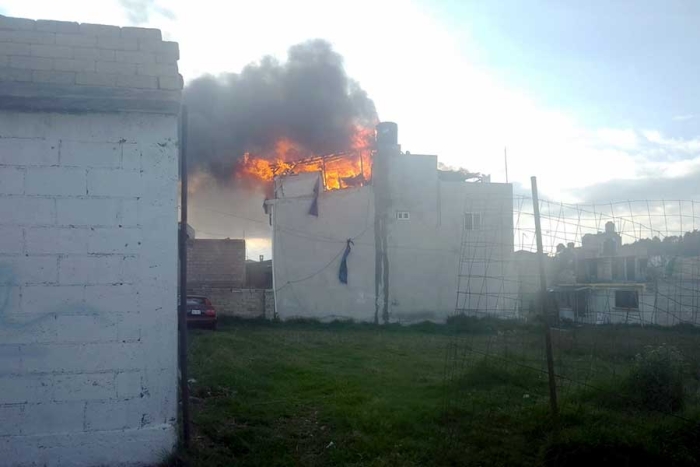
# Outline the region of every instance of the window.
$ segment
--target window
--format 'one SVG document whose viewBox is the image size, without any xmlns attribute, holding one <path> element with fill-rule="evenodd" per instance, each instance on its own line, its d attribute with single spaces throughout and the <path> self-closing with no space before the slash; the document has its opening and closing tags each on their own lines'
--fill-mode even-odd
<svg viewBox="0 0 700 467">
<path fill-rule="evenodd" d="M 586 291 L 562 291 L 557 294 L 558 298 L 558 303 L 561 308 L 567 308 L 573 310 L 577 315 L 585 313 L 586 305 L 587 302 L 586 297 Z"/>
<path fill-rule="evenodd" d="M 586 260 L 588 268 L 588 279 L 592 281 L 593 281 L 597 280 L 598 276 L 598 266 L 597 261 L 594 257 L 593 259 L 588 259 Z"/>
<path fill-rule="evenodd" d="M 557 294 L 558 296 L 558 303 L 561 308 L 573 308 L 573 304 L 575 299 L 574 296 L 575 292 L 561 292 Z"/>
<path fill-rule="evenodd" d="M 479 230 L 481 227 L 481 213 L 465 213 L 464 222 L 464 230 Z"/>
<path fill-rule="evenodd" d="M 635 290 L 616 290 L 615 293 L 615 307 L 622 308 L 627 308 L 638 309 L 639 307 L 638 292 Z"/>
<path fill-rule="evenodd" d="M 408 211 L 397 211 L 396 214 L 396 218 L 400 220 L 406 220 L 410 219 L 410 215 Z"/>
</svg>

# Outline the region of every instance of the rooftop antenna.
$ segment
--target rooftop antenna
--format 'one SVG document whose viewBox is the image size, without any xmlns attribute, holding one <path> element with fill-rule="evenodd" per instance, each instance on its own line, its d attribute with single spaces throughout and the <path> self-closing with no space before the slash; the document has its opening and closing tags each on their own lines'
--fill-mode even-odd
<svg viewBox="0 0 700 467">
<path fill-rule="evenodd" d="M 505 169 L 505 173 L 506 183 L 508 183 L 508 168 L 507 151 L 507 147 L 504 147 L 504 155 Z"/>
</svg>

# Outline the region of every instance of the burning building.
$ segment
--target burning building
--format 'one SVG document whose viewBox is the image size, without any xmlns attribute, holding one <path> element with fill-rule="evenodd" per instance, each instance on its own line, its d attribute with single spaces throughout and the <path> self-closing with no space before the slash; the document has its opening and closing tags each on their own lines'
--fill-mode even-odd
<svg viewBox="0 0 700 467">
<path fill-rule="evenodd" d="M 401 153 L 395 124 L 379 123 L 377 139 L 374 134 L 378 119 L 374 104 L 365 91 L 345 73 L 342 57 L 325 41 L 313 40 L 290 47 L 286 62 L 267 57 L 245 67 L 241 72 L 192 80 L 182 96 L 189 112 L 188 158 L 193 175 L 193 201 L 197 199 L 196 180 L 206 180 L 212 188 L 234 187 L 247 193 L 230 201 L 239 209 L 254 202 L 256 212 L 264 190 L 272 228 L 273 282 L 279 316 L 343 317 L 378 322 L 430 319 L 440 320 L 457 309 L 481 309 L 482 289 L 492 290 L 490 265 L 505 263 L 500 259 L 513 251 L 512 186 L 492 183 L 487 178 L 464 171 L 439 171 L 436 156 Z M 470 255 L 472 279 L 460 282 L 463 255 Z M 486 240 L 500 239 L 497 248 L 472 248 L 473 241 L 484 245 Z M 240 217 L 241 225 L 248 221 L 260 226 L 267 223 L 247 215 Z M 501 302 L 488 305 L 489 309 L 502 307 Z"/>
<path fill-rule="evenodd" d="M 312 40 L 290 47 L 286 62 L 268 56 L 245 67 L 240 73 L 229 73 L 217 77 L 204 76 L 192 81 L 185 90 L 183 98 L 189 112 L 188 149 L 190 169 L 195 173 L 207 173 L 223 184 L 271 186 L 274 177 L 292 173 L 321 171 L 325 174 L 323 182 L 326 190 L 367 183 L 371 169 L 370 150 L 374 140 L 374 126 L 378 120 L 374 104 L 361 87 L 345 73 L 342 57 L 324 40 Z"/>
<path fill-rule="evenodd" d="M 396 124 L 385 122 L 377 125 L 376 144 L 373 150 L 365 137 L 359 151 L 351 154 L 314 158 L 276 168 L 273 193 L 265 203 L 272 227 L 273 271 L 276 311 L 281 318 L 310 317 L 322 319 L 349 318 L 361 321 L 390 322 L 408 322 L 426 319 L 440 321 L 455 311 L 462 254 L 484 259 L 481 263 L 480 282 L 468 285 L 471 292 L 466 308 L 479 308 L 479 290 L 501 286 L 503 281 L 489 282 L 487 271 L 490 266 L 503 263 L 513 251 L 513 223 L 512 188 L 510 184 L 491 183 L 488 178 L 465 172 L 438 171 L 437 156 L 401 153 Z M 487 239 L 498 248 L 478 248 L 479 239 Z M 465 249 L 464 244 L 476 245 Z"/>
<path fill-rule="evenodd" d="M 294 173 L 323 172 L 322 189 L 327 190 L 366 185 L 371 180 L 371 152 L 374 142 L 374 130 L 378 117 L 373 101 L 357 82 L 347 75 L 343 65 L 343 58 L 327 41 L 317 39 L 290 46 L 286 59 L 267 56 L 249 64 L 238 72 L 197 78 L 188 83 L 183 94 L 183 102 L 188 109 L 187 142 L 191 220 L 204 236 L 241 236 L 256 239 L 257 253 L 269 254 L 269 229 L 260 205 L 265 197 L 273 197 L 273 177 Z M 249 252 L 256 248 L 255 243 L 248 241 Z"/>
</svg>

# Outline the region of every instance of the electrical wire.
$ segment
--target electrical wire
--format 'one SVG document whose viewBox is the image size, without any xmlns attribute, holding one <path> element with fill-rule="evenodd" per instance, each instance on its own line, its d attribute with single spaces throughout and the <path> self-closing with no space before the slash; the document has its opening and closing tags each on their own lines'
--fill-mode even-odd
<svg viewBox="0 0 700 467">
<path fill-rule="evenodd" d="M 337 259 L 342 255 L 345 249 L 344 248 L 333 257 L 327 264 L 317 271 L 303 278 L 295 280 L 288 280 L 284 285 L 280 287 L 275 290 L 277 292 L 282 290 L 286 287 L 290 285 L 306 281 L 316 276 L 330 267 L 335 261 Z"/>
</svg>

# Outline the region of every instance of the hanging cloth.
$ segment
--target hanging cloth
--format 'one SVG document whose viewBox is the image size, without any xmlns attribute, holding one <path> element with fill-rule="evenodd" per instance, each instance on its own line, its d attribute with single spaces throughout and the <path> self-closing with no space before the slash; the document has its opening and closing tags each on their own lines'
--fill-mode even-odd
<svg viewBox="0 0 700 467">
<path fill-rule="evenodd" d="M 351 250 L 351 245 L 355 245 L 351 239 L 348 239 L 347 241 L 345 250 L 343 254 L 340 266 L 339 275 L 339 279 L 341 283 L 346 284 L 348 283 L 348 275 L 347 262 L 347 258 Z"/>
<path fill-rule="evenodd" d="M 314 192 L 314 198 L 311 206 L 308 214 L 318 217 L 319 213 L 318 208 L 318 198 L 320 190 L 320 178 L 317 178 L 316 183 L 314 187 L 313 194 Z"/>
</svg>

